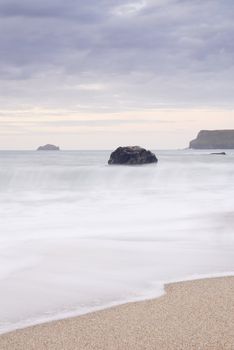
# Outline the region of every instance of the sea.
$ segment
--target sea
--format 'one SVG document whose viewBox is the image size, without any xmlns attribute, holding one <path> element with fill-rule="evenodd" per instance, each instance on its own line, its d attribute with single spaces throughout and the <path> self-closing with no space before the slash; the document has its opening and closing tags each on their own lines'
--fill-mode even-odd
<svg viewBox="0 0 234 350">
<path fill-rule="evenodd" d="M 82 314 L 127 302 L 157 297 L 163 294 L 165 283 L 213 276 L 234 275 L 234 150 L 226 150 L 227 155 L 212 155 L 210 150 L 155 150 L 159 163 L 141 166 L 129 166 L 107 165 L 110 151 L 0 151 L 0 333 L 34 324 Z"/>
</svg>

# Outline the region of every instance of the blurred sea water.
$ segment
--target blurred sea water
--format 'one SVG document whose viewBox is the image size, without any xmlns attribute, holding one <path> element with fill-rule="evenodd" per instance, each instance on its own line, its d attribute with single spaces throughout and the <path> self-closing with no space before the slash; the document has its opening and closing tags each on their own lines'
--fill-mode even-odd
<svg viewBox="0 0 234 350">
<path fill-rule="evenodd" d="M 227 156 L 210 155 L 210 151 L 179 150 L 175 151 L 154 151 L 159 159 L 159 163 L 143 166 L 107 166 L 110 151 L 62 151 L 58 152 L 0 151 L 0 332 L 28 325 L 71 315 L 76 315 L 115 304 L 157 296 L 163 294 L 163 286 L 165 282 L 197 277 L 230 274 L 234 271 L 234 150 L 226 150 Z"/>
</svg>

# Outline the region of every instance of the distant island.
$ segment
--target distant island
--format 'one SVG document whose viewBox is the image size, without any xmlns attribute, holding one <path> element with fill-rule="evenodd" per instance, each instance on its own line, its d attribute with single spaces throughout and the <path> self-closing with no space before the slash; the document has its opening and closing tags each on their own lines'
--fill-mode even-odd
<svg viewBox="0 0 234 350">
<path fill-rule="evenodd" d="M 194 149 L 234 149 L 234 130 L 201 130 L 198 134 L 197 138 L 191 141 L 189 145 L 189 148 Z"/>
<path fill-rule="evenodd" d="M 51 144 L 46 144 L 46 145 L 38 147 L 37 150 L 38 151 L 59 151 L 60 149 L 59 147 Z"/>
</svg>

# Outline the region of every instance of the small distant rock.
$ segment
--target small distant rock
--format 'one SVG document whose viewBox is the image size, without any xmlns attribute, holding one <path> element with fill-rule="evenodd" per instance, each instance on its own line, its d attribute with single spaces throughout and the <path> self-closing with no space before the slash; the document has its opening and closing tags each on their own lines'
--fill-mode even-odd
<svg viewBox="0 0 234 350">
<path fill-rule="evenodd" d="M 108 164 L 112 165 L 114 164 L 127 165 L 140 165 L 159 162 L 158 161 L 158 160 L 155 155 L 155 154 L 150 151 L 138 146 L 128 146 L 124 147 L 119 147 L 114 151 L 111 153 L 110 158 L 108 162 Z"/>
<path fill-rule="evenodd" d="M 224 152 L 213 152 L 215 153 L 211 153 L 211 155 L 226 155 L 226 153 Z"/>
<path fill-rule="evenodd" d="M 59 147 L 51 144 L 46 144 L 46 145 L 38 147 L 37 151 L 59 151 L 60 149 Z"/>
</svg>

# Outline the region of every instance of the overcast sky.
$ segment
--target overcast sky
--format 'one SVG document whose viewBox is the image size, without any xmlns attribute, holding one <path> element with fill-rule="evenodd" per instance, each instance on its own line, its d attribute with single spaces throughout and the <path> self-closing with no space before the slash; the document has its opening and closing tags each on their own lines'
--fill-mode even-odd
<svg viewBox="0 0 234 350">
<path fill-rule="evenodd" d="M 234 0 L 228 0 L 81 0 L 0 0 L 0 148 L 31 149 L 48 142 L 58 144 L 64 149 L 111 149 L 121 144 L 137 144 L 153 148 L 177 148 L 186 147 L 189 140 L 195 136 L 199 129 L 234 128 L 234 87 Z"/>
</svg>

